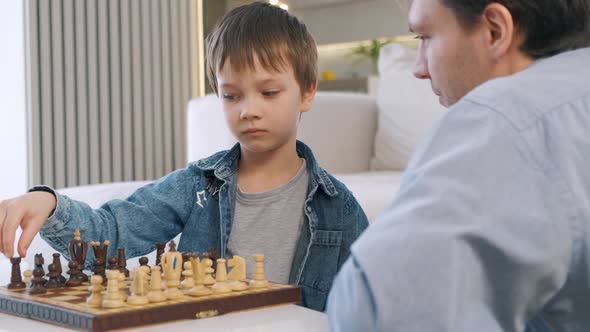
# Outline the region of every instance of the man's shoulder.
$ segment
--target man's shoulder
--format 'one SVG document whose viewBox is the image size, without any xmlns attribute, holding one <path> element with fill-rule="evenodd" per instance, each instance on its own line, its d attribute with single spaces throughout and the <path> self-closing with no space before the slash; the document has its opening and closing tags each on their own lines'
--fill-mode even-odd
<svg viewBox="0 0 590 332">
<path fill-rule="evenodd" d="M 590 48 L 586 48 L 559 54 L 549 58 L 538 60 L 524 70 L 515 74 L 491 80 L 481 85 L 466 95 L 462 101 L 492 110 L 500 114 L 510 122 L 516 128 L 520 130 L 529 127 L 541 119 L 550 112 L 576 102 L 582 98 L 587 98 L 590 93 L 590 85 L 586 83 L 590 74 L 590 67 L 583 64 L 590 56 Z"/>
</svg>

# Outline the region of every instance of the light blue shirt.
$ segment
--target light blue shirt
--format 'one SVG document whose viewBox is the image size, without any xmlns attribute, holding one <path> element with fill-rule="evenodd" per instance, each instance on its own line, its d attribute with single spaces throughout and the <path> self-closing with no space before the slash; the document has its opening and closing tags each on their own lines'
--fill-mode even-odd
<svg viewBox="0 0 590 332">
<path fill-rule="evenodd" d="M 490 81 L 476 88 L 450 109 L 416 151 L 404 175 L 398 196 L 386 212 L 379 217 L 353 245 L 351 256 L 340 271 L 329 297 L 328 312 L 331 329 L 339 331 L 468 332 L 505 331 L 524 331 L 528 322 L 531 330 L 550 330 L 549 325 L 557 331 L 590 331 L 590 47 L 538 61 L 520 73 Z"/>
</svg>

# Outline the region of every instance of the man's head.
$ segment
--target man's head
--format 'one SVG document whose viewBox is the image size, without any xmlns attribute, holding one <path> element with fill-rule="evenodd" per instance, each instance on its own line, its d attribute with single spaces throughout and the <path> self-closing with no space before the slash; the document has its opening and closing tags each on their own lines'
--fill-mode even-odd
<svg viewBox="0 0 590 332">
<path fill-rule="evenodd" d="M 254 68 L 255 57 L 265 69 L 275 71 L 283 71 L 287 65 L 291 67 L 302 92 L 315 85 L 317 80 L 317 51 L 315 41 L 303 23 L 283 9 L 263 2 L 255 2 L 248 5 L 235 8 L 224 16 L 207 38 L 207 59 L 208 63 L 207 74 L 212 89 L 218 94 L 217 74 L 229 59 L 236 72 Z"/>
<path fill-rule="evenodd" d="M 510 75 L 524 69 L 536 59 L 590 45 L 590 1 L 584 0 L 414 0 L 409 15 L 410 29 L 416 33 L 421 40 L 415 71 L 415 75 L 419 78 L 430 79 L 435 93 L 440 96 L 441 103 L 446 106 L 452 105 L 477 86 L 493 78 Z"/>
</svg>

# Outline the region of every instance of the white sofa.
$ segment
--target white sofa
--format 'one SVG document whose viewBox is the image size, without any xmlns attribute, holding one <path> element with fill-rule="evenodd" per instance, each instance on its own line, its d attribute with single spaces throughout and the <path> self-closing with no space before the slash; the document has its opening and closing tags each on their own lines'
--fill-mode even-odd
<svg viewBox="0 0 590 332">
<path fill-rule="evenodd" d="M 403 168 L 416 143 L 442 111 L 430 89 L 428 82 L 414 79 L 411 71 L 415 51 L 395 45 L 382 49 L 380 60 L 381 74 L 379 92 L 377 98 L 362 94 L 327 92 L 318 92 L 311 111 L 303 115 L 298 137 L 310 146 L 321 165 L 349 187 L 371 221 L 392 201 L 397 192 Z M 210 95 L 190 101 L 188 106 L 187 155 L 189 161 L 196 160 L 232 146 L 236 142 L 226 126 L 220 103 L 216 96 Z M 58 192 L 98 207 L 104 201 L 115 198 L 124 198 L 148 181 L 138 181 L 87 186 L 63 189 Z M 22 269 L 32 266 L 34 253 L 42 252 L 47 260 L 54 251 L 38 235 L 30 247 Z M 10 265 L 3 257 L 0 261 L 0 284 L 8 281 L 9 272 L 4 272 Z M 135 266 L 134 260 L 130 260 L 129 267 Z M 154 262 L 154 252 L 152 254 L 149 261 Z"/>
</svg>

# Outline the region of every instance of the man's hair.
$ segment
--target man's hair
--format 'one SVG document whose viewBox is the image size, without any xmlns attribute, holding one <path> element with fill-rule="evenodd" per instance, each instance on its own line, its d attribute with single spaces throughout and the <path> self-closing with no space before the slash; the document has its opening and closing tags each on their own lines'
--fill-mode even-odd
<svg viewBox="0 0 590 332">
<path fill-rule="evenodd" d="M 510 11 L 517 29 L 522 32 L 525 38 L 521 50 L 528 55 L 534 58 L 542 58 L 573 49 L 590 46 L 590 0 L 441 0 L 442 4 L 452 10 L 459 22 L 465 29 L 470 30 L 479 23 L 479 18 L 486 6 L 492 3 L 498 3 L 504 6 Z"/>
<path fill-rule="evenodd" d="M 291 66 L 302 93 L 311 87 L 317 79 L 317 51 L 315 41 L 303 23 L 297 18 L 281 8 L 263 2 L 256 2 L 238 7 L 227 13 L 217 24 L 213 30 L 207 37 L 207 75 L 212 89 L 217 94 L 217 73 L 228 59 L 236 71 L 241 71 L 247 68 L 254 70 L 254 54 L 258 59 L 261 65 L 267 70 L 280 71 Z"/>
</svg>

